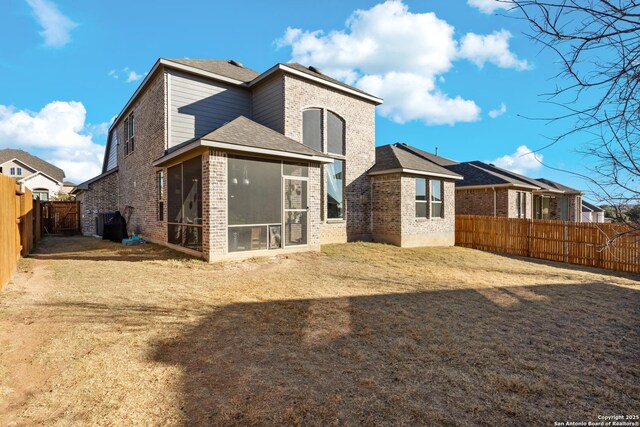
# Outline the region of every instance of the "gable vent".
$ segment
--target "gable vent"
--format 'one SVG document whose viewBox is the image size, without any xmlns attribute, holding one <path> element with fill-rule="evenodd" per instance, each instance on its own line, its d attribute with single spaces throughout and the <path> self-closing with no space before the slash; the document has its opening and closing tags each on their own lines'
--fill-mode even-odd
<svg viewBox="0 0 640 427">
<path fill-rule="evenodd" d="M 233 60 L 229 60 L 228 62 L 233 65 L 243 68 L 244 68 L 243 64 L 237 61 Z"/>
</svg>

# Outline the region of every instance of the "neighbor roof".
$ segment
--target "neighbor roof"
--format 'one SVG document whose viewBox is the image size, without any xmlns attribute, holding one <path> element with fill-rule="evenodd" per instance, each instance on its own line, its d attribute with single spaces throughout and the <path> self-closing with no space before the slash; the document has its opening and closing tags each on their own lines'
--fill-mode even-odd
<svg viewBox="0 0 640 427">
<path fill-rule="evenodd" d="M 498 167 L 494 165 L 478 161 L 471 161 L 449 166 L 447 168 L 464 176 L 465 180 L 457 185 L 460 187 L 483 186 L 493 186 L 497 185 L 506 186 L 510 185 L 523 187 L 555 193 L 563 193 L 563 191 L 553 187 L 543 182 Z"/>
<path fill-rule="evenodd" d="M 582 200 L 582 211 L 585 212 L 604 212 L 604 209 L 601 208 L 591 203 L 584 200 Z"/>
<path fill-rule="evenodd" d="M 400 172 L 409 173 L 414 173 L 419 172 L 426 175 L 447 177 L 453 179 L 462 179 L 462 176 L 438 165 L 428 160 L 412 151 L 412 147 L 399 143 L 376 147 L 376 164 L 367 172 L 371 175 Z"/>
<path fill-rule="evenodd" d="M 13 159 L 16 159 L 37 171 L 41 171 L 58 182 L 63 182 L 65 175 L 64 171 L 50 163 L 25 151 L 17 149 L 0 149 L 0 164 L 2 164 Z"/>
<path fill-rule="evenodd" d="M 256 71 L 248 68 L 241 65 L 237 62 L 230 60 L 193 59 L 178 59 L 166 58 L 166 60 L 180 64 L 193 67 L 205 71 L 247 83 L 251 81 L 261 74 Z"/>
<path fill-rule="evenodd" d="M 523 181 L 507 174 L 503 174 L 496 170 L 484 166 L 490 166 L 478 161 L 460 163 L 455 165 L 447 166 L 448 169 L 461 175 L 464 177 L 464 181 L 455 184 L 459 187 L 494 186 L 506 186 L 510 185 L 538 189 L 539 187 Z"/>
<path fill-rule="evenodd" d="M 536 180 L 544 183 L 551 187 L 564 192 L 567 193 L 583 193 L 579 190 L 577 190 L 570 187 L 564 185 L 560 183 L 543 178 L 537 178 Z"/>
<path fill-rule="evenodd" d="M 292 157 L 328 163 L 333 162 L 322 153 L 312 149 L 276 131 L 240 115 L 235 119 L 201 137 L 194 138 L 168 150 L 164 156 L 154 162 L 155 165 L 159 165 L 177 156 L 202 146 L 207 147 L 214 147 L 229 150 L 272 155 L 282 157 Z"/>
</svg>

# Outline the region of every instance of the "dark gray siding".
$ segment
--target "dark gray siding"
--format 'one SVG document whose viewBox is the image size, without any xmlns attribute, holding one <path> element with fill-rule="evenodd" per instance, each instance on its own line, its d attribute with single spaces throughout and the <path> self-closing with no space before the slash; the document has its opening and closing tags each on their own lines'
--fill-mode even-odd
<svg viewBox="0 0 640 427">
<path fill-rule="evenodd" d="M 253 90 L 253 120 L 261 124 L 279 132 L 283 133 L 283 110 L 284 106 L 283 99 L 283 79 L 280 75 L 260 85 Z"/>
<path fill-rule="evenodd" d="M 236 87 L 219 82 L 211 81 L 173 71 L 168 72 L 169 84 L 169 124 L 170 130 L 169 147 L 174 146 L 192 138 L 204 135 L 241 115 L 251 118 L 251 96 L 249 90 Z"/>
</svg>

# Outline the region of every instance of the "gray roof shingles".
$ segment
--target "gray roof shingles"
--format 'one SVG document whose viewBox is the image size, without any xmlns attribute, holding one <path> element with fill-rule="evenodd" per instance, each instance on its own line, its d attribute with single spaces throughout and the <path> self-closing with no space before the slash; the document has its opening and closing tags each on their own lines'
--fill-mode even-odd
<svg viewBox="0 0 640 427">
<path fill-rule="evenodd" d="M 25 151 L 17 149 L 0 149 L 0 164 L 4 163 L 14 158 L 38 171 L 40 171 L 54 179 L 60 182 L 63 182 L 65 175 L 64 171 L 60 168 L 48 162 Z"/>
<path fill-rule="evenodd" d="M 314 156 L 320 156 L 324 157 L 324 154 L 308 147 L 299 142 L 287 137 L 280 133 L 267 127 L 253 121 L 243 116 L 239 117 L 203 136 L 197 139 L 212 141 L 222 142 L 241 146 L 266 149 L 270 150 Z"/>
<path fill-rule="evenodd" d="M 251 81 L 261 74 L 246 67 L 233 64 L 228 60 L 193 59 L 177 59 L 165 58 L 169 61 L 188 66 L 237 80 L 247 83 Z"/>
<path fill-rule="evenodd" d="M 562 191 L 566 193 L 581 193 L 581 191 L 564 185 L 560 183 L 543 178 L 536 178 L 536 180 L 556 189 Z"/>
<path fill-rule="evenodd" d="M 391 172 L 400 169 L 407 169 L 419 171 L 427 174 L 431 173 L 449 176 L 455 179 L 462 177 L 454 172 L 425 159 L 409 149 L 405 144 L 399 144 L 394 144 L 376 147 L 376 162 L 373 167 L 369 170 L 369 173 L 378 173 Z"/>
</svg>

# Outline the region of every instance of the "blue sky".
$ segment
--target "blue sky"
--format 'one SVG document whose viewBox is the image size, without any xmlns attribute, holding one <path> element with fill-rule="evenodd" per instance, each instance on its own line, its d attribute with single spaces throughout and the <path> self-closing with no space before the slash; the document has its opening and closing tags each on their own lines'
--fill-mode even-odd
<svg viewBox="0 0 640 427">
<path fill-rule="evenodd" d="M 0 147 L 22 148 L 62 166 L 71 180 L 82 181 L 99 172 L 108 124 L 129 98 L 158 57 L 235 59 L 260 72 L 279 62 L 302 61 L 377 95 L 387 101 L 377 111 L 376 140 L 378 145 L 401 141 L 432 152 L 437 145 L 442 156 L 462 161 L 471 160 L 493 161 L 534 177 L 544 176 L 587 191 L 587 183 L 572 175 L 550 169 L 523 153 L 548 145 L 547 137 L 563 132 L 571 123 L 549 123 L 524 117 L 549 117 L 561 111 L 545 102 L 541 94 L 553 90 L 558 69 L 553 56 L 536 46 L 523 34 L 528 28 L 510 12 L 498 8 L 494 0 L 445 0 L 389 2 L 361 1 L 204 1 L 158 2 L 130 1 L 88 2 L 84 0 L 3 0 L 0 19 Z M 576 139 L 544 149 L 541 153 L 544 165 L 584 173 L 586 159 L 576 151 L 585 141 Z"/>
</svg>

